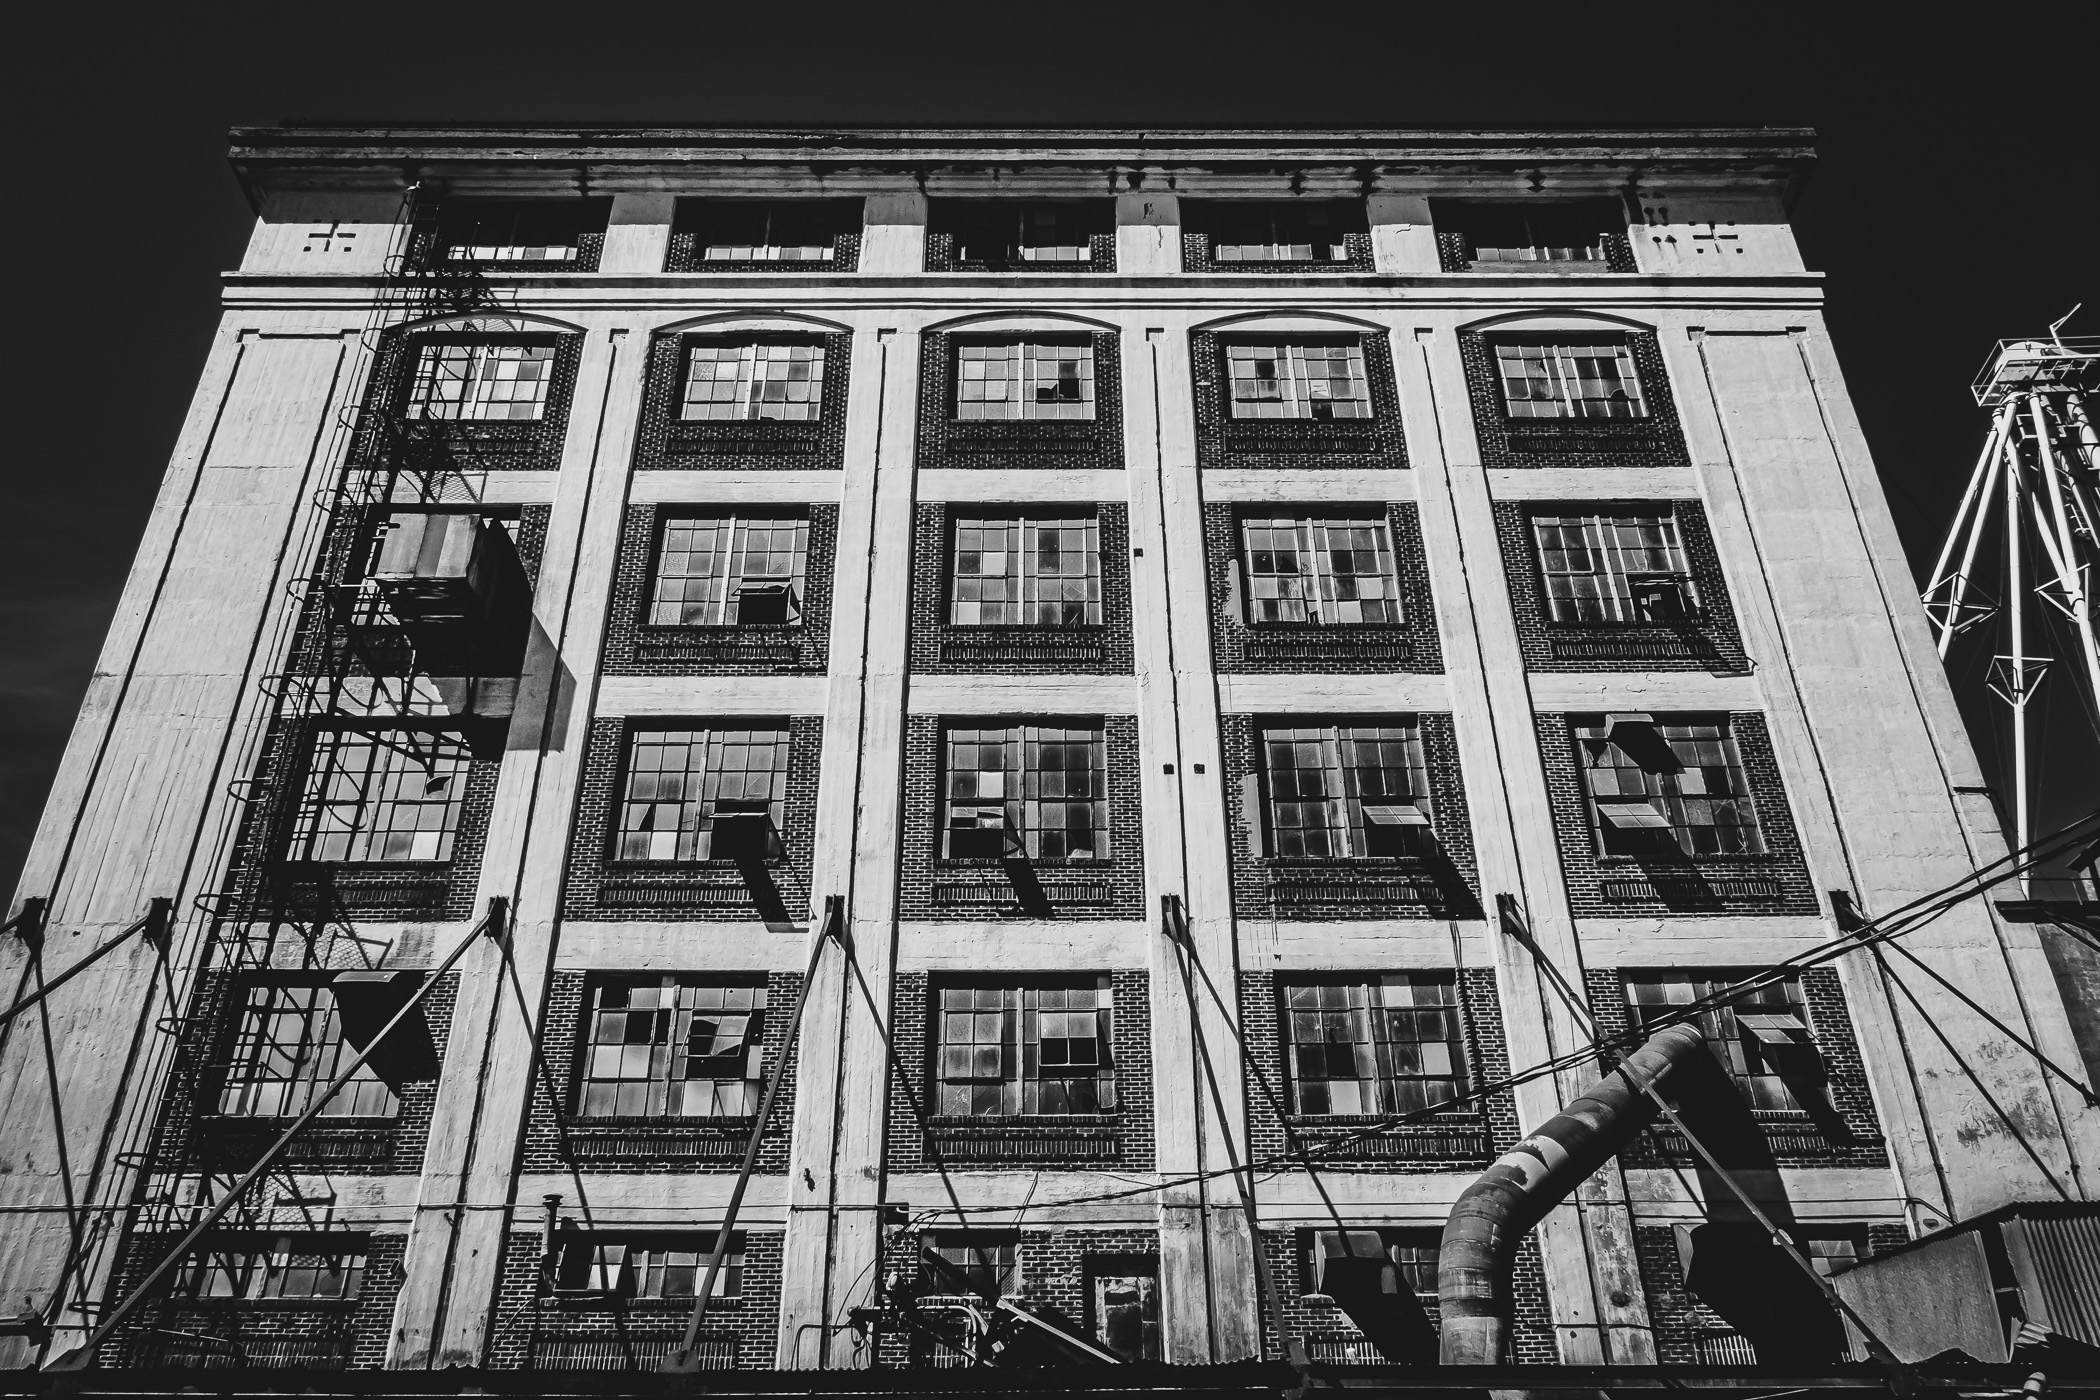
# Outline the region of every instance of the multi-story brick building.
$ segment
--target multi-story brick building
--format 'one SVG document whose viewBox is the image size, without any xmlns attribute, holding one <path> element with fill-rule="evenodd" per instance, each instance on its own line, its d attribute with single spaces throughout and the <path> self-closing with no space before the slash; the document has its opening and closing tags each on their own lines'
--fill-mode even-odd
<svg viewBox="0 0 2100 1400">
<path fill-rule="evenodd" d="M 745 1368 L 963 1363 L 992 1295 L 1024 1297 L 1123 1355 L 1197 1365 L 1280 1351 L 1275 1323 L 1320 1361 L 1405 1355 L 1323 1286 L 1339 1235 L 1364 1230 L 1434 1321 L 1437 1236 L 1458 1193 L 1596 1072 L 1522 1075 L 1837 936 L 1832 890 L 1886 914 L 2004 852 L 1785 213 L 1812 160 L 1807 132 L 478 129 L 303 124 L 233 134 L 257 225 L 11 913 L 45 899 L 42 931 L 0 951 L 24 990 L 170 898 L 168 937 L 129 942 L 5 1029 L 2 1298 L 28 1298 L 56 1335 L 0 1339 L 16 1365 L 75 1346 L 367 1043 L 379 1051 L 100 1352 L 100 1364 L 646 1367 L 682 1333 L 774 1067 L 788 1065 L 701 1337 L 706 1365 Z M 1703 1018 L 1746 1123 L 1758 1190 L 1814 1253 L 1846 1259 L 2012 1201 L 2091 1191 L 2097 1117 L 1945 988 L 1852 951 Z M 1737 1209 L 1680 1136 L 1653 1132 L 1552 1211 L 1516 1258 L 1513 1358 L 1627 1364 L 1743 1358 L 1753 1344 L 1686 1288 L 1693 1228 Z M 1975 900 L 1905 939 L 1912 952 L 2063 1065 L 2079 1057 L 2035 933 Z M 443 967 L 394 1035 L 374 1030 Z M 496 899 L 502 938 L 468 936 Z"/>
</svg>

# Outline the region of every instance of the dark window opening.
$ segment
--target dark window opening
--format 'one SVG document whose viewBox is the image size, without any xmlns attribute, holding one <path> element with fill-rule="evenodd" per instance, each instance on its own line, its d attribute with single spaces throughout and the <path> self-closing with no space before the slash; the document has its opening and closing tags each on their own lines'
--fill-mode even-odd
<svg viewBox="0 0 2100 1400">
<path fill-rule="evenodd" d="M 1821 1061 L 1812 1038 L 1804 994 L 1798 978 L 1786 978 L 1763 985 L 1694 1016 L 1712 1052 L 1754 1110 L 1802 1111 L 1803 1107 L 1786 1082 L 1808 1083 L 1822 1080 Z M 1719 970 L 1704 974 L 1678 973 L 1627 974 L 1626 991 L 1634 1029 L 1645 1038 L 1652 1027 L 1681 1015 L 1684 1008 L 1730 987 L 1750 973 Z"/>
<path fill-rule="evenodd" d="M 637 729 L 629 735 L 625 785 L 615 837 L 615 860 L 694 863 L 712 860 L 765 860 L 781 856 L 790 736 L 785 725 L 732 729 Z"/>
<path fill-rule="evenodd" d="M 1100 861 L 1110 857 L 1105 730 L 1098 722 L 1088 724 L 951 727 L 946 734 L 946 798 L 942 810 L 943 854 L 951 860 L 1024 857 L 1032 861 Z"/>
<path fill-rule="evenodd" d="M 1210 238 L 1213 260 L 1221 264 L 1239 262 L 1289 262 L 1325 263 L 1349 261 L 1348 235 L 1368 231 L 1361 202 L 1306 200 L 1270 203 L 1221 202 L 1202 206 L 1198 215 Z"/>
<path fill-rule="evenodd" d="M 367 1260 L 368 1240 L 364 1235 L 344 1236 L 310 1232 L 275 1234 L 226 1233 L 183 1258 L 170 1291 L 178 1298 L 197 1299 L 304 1301 L 353 1301 L 359 1296 Z"/>
<path fill-rule="evenodd" d="M 661 522 L 655 574 L 647 621 L 658 626 L 750 626 L 801 623 L 808 553 L 808 518 L 804 515 L 775 514 L 755 517 L 725 514 L 695 517 L 669 516 Z"/>
<path fill-rule="evenodd" d="M 651 1300 L 696 1298 L 718 1239 L 713 1232 L 670 1232 L 615 1236 L 564 1230 L 557 1249 L 553 1284 L 558 1292 L 591 1294 L 614 1298 Z M 745 1240 L 742 1233 L 733 1231 L 711 1297 L 740 1298 L 746 1259 Z"/>
<path fill-rule="evenodd" d="M 1601 847 L 1607 854 L 1636 855 L 1672 854 L 1687 857 L 1764 855 L 1766 849 L 1735 737 L 1726 719 L 1659 721 L 1650 715 L 1630 714 L 1604 716 L 1603 722 L 1576 726 L 1576 735 Z"/>
<path fill-rule="evenodd" d="M 1112 992 L 1106 976 L 1066 985 L 940 987 L 936 1031 L 936 1113 L 950 1116 L 997 1117 L 1107 1113 L 1116 1108 L 1115 1073 L 1111 1058 Z"/>
<path fill-rule="evenodd" d="M 1439 228 L 1462 235 L 1474 267 L 1523 267 L 1529 265 L 1586 264 L 1602 270 L 1609 259 L 1608 238 L 1626 232 L 1624 213 L 1609 200 L 1553 203 L 1439 203 L 1435 210 Z"/>
<path fill-rule="evenodd" d="M 603 979 L 592 987 L 576 1110 L 583 1118 L 701 1118 L 746 1117 L 756 1114 L 765 1073 L 764 1036 L 767 990 L 761 983 L 720 981 L 668 974 Z"/>
<path fill-rule="evenodd" d="M 1383 1115 L 1414 1112 L 1454 1103 L 1465 1095 L 1467 1083 L 1456 982 L 1451 973 L 1386 973 L 1351 979 L 1292 980 L 1279 987 L 1288 1049 L 1287 1072 L 1292 1112 L 1308 1115 Z"/>
<path fill-rule="evenodd" d="M 527 264 L 573 262 L 579 259 L 585 235 L 604 233 L 610 212 L 610 200 L 447 200 L 441 205 L 437 252 L 441 261 Z"/>
<path fill-rule="evenodd" d="M 674 220 L 674 241 L 690 241 L 692 265 L 703 269 L 710 263 L 832 263 L 838 260 L 840 236 L 859 232 L 862 212 L 859 200 L 679 200 Z"/>
<path fill-rule="evenodd" d="M 1021 270 L 1048 265 L 1091 264 L 1094 258 L 1093 239 L 1114 233 L 1113 204 L 1108 201 L 938 201 L 932 209 L 932 232 L 952 236 L 955 263 L 980 265 L 990 270 Z"/>
<path fill-rule="evenodd" d="M 1433 827 L 1426 761 L 1419 727 L 1411 723 L 1365 726 L 1307 726 L 1266 728 L 1259 735 L 1268 790 L 1267 810 L 1273 853 L 1284 858 L 1325 860 L 1401 856 L 1426 852 Z"/>
<path fill-rule="evenodd" d="M 1556 622 L 1607 624 L 1665 624 L 1689 621 L 1699 610 L 1677 520 L 1669 511 L 1588 515 L 1540 515 L 1531 520 L 1541 560 L 1549 617 Z"/>
</svg>

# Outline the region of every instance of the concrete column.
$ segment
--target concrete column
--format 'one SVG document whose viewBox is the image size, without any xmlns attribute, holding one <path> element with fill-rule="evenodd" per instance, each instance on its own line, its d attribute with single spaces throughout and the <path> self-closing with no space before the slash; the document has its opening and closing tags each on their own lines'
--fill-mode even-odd
<svg viewBox="0 0 2100 1400">
<path fill-rule="evenodd" d="M 1627 229 L 1637 269 L 1645 273 L 1678 276 L 1771 276 L 1803 273 L 1806 269 L 1788 219 L 1776 196 L 1765 198 L 1690 192 L 1680 195 L 1652 190 L 1641 192 L 1642 219 Z"/>
<path fill-rule="evenodd" d="M 1407 276 L 1434 275 L 1441 270 L 1428 198 L 1421 196 L 1395 195 L 1372 195 L 1367 200 L 1367 214 L 1370 227 L 1375 269 L 1380 275 Z"/>
<path fill-rule="evenodd" d="M 1117 273 L 1131 275 L 1170 275 L 1182 272 L 1179 197 L 1170 193 L 1135 190 L 1117 195 Z"/>
<path fill-rule="evenodd" d="M 916 190 L 867 196 L 858 271 L 871 275 L 918 275 L 925 271 L 926 229 L 928 213 L 926 196 Z"/>
<path fill-rule="evenodd" d="M 653 192 L 615 195 L 598 268 L 602 273 L 655 274 L 665 271 L 670 229 L 676 202 L 671 194 Z"/>
<path fill-rule="evenodd" d="M 1493 920 L 1497 894 L 1515 894 L 1527 912 L 1533 938 L 1582 999 L 1582 962 L 1561 869 L 1525 667 L 1519 646 L 1488 486 L 1472 424 L 1463 368 L 1450 330 L 1400 327 L 1413 340 L 1395 345 L 1412 464 L 1421 475 L 1421 516 L 1452 691 L 1456 736 L 1472 804 L 1483 900 Z M 1652 1364 L 1656 1358 L 1635 1256 L 1623 1174 L 1615 1160 L 1594 1175 L 1537 1227 L 1561 1361 L 1573 1364 Z M 1489 929 L 1511 1066 L 1518 1071 L 1587 1045 L 1588 1036 L 1551 987 L 1531 952 L 1494 922 Z M 1534 1128 L 1588 1085 L 1593 1068 L 1520 1086 L 1515 1094 L 1521 1127 Z"/>
<path fill-rule="evenodd" d="M 359 383 L 354 331 L 267 316 L 269 330 L 222 323 L 49 797 L 19 890 L 50 901 L 40 966 L 54 976 L 141 916 L 153 896 L 175 901 L 171 960 L 183 998 L 211 927 L 192 900 L 219 887 L 238 809 L 225 788 L 251 757 L 269 709 L 258 676 L 279 666 L 289 639 L 287 581 L 310 571 L 319 523 L 308 503 L 333 464 L 331 426 Z M 143 1147 L 154 1128 L 172 1048 L 154 1023 L 168 1012 L 157 953 L 140 939 L 102 961 L 0 1032 L 0 1096 L 10 1127 L 0 1159 L 0 1205 L 9 1208 L 0 1255 L 0 1296 L 45 1310 L 63 1284 L 71 1241 L 65 1201 L 110 1207 L 129 1201 L 137 1178 L 118 1156 Z M 70 1275 L 102 1299 L 124 1216 L 99 1210 L 83 1219 L 84 1260 Z M 0 996 L 8 1000 L 37 986 L 25 942 L 0 937 Z M 58 1313 L 51 1356 L 83 1341 L 80 1312 Z M 2 1339 L 0 1366 L 34 1360 L 22 1339 Z"/>
<path fill-rule="evenodd" d="M 919 336 L 879 327 L 856 331 L 846 430 L 845 478 L 837 538 L 823 766 L 819 785 L 812 932 L 827 893 L 846 896 L 849 934 L 887 1021 L 895 915 L 911 548 L 912 484 Z M 834 946 L 820 963 L 800 1034 L 778 1361 L 785 1368 L 852 1364 L 852 1348 L 832 1345 L 848 1308 L 872 1303 L 880 1238 L 878 1201 L 889 1083 L 884 1049 L 842 952 Z"/>
<path fill-rule="evenodd" d="M 401 250 L 407 233 L 401 222 L 405 198 L 399 193 L 296 192 L 275 194 L 266 199 L 240 266 L 243 273 L 375 277 L 384 275 L 389 255 Z"/>
<path fill-rule="evenodd" d="M 1147 881 L 1157 1169 L 1167 1178 L 1228 1168 L 1227 1132 L 1243 1163 L 1250 1156 L 1235 1031 L 1198 983 L 1195 1009 L 1226 1106 L 1221 1124 L 1195 1040 L 1178 958 L 1160 926 L 1159 895 L 1181 895 L 1199 957 L 1223 996 L 1237 1006 L 1237 969 L 1217 696 L 1211 658 L 1201 488 L 1196 467 L 1191 369 L 1186 325 L 1165 322 L 1125 336 L 1125 400 L 1131 492 L 1131 530 L 1132 578 L 1147 849 Z M 1252 1254 L 1236 1181 L 1222 1175 L 1161 1193 L 1162 1317 L 1166 1358 L 1181 1365 L 1231 1361 L 1259 1355 L 1261 1330 Z"/>
<path fill-rule="evenodd" d="M 557 935 L 560 888 L 595 692 L 598 661 L 647 358 L 645 339 L 616 328 L 590 333 L 579 370 L 563 458 L 565 468 L 548 527 L 526 658 L 477 888 L 477 914 L 494 895 L 512 899 L 512 927 L 505 945 L 483 940 L 465 956 L 407 1249 L 388 1366 L 399 1370 L 481 1365 L 484 1359 L 511 1213 L 517 1147 L 539 1070 L 538 1026 Z"/>
</svg>

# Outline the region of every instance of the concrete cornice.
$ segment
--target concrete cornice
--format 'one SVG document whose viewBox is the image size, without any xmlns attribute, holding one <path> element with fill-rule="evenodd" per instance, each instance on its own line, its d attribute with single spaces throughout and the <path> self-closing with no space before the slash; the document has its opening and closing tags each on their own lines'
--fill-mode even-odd
<svg viewBox="0 0 2100 1400">
<path fill-rule="evenodd" d="M 234 129 L 230 158 L 252 200 L 285 190 L 397 190 L 420 178 L 469 193 L 770 192 L 865 194 L 917 187 L 931 193 L 1100 194 L 1145 187 L 1195 195 L 1429 193 L 1474 189 L 1604 191 L 1654 183 L 1788 193 L 1813 161 L 1813 133 L 1805 128 L 1599 129 L 1100 128 L 657 126 L 294 122 L 279 126 Z"/>
</svg>

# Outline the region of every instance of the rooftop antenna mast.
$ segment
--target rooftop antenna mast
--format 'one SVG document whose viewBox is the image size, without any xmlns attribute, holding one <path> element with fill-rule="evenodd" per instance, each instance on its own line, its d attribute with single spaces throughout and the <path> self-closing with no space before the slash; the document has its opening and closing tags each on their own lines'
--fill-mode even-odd
<svg viewBox="0 0 2100 1400">
<path fill-rule="evenodd" d="M 2063 338 L 2060 330 L 2080 308 L 2076 306 L 2050 327 L 2048 339 L 2001 340 L 1971 387 L 1977 403 L 1992 414 L 1990 430 L 1923 596 L 1943 661 L 1959 636 L 1987 620 L 2005 650 L 1992 655 L 1987 684 L 2010 711 L 2014 845 L 2024 847 L 2031 841 L 2034 810 L 2028 709 L 2059 660 L 2070 674 L 2086 722 L 2100 738 L 2100 642 L 2096 642 L 2095 584 L 2100 582 L 2100 449 L 2090 400 L 2100 385 L 2100 336 Z M 1994 599 L 1982 584 L 1986 574 L 1998 592 Z"/>
</svg>

